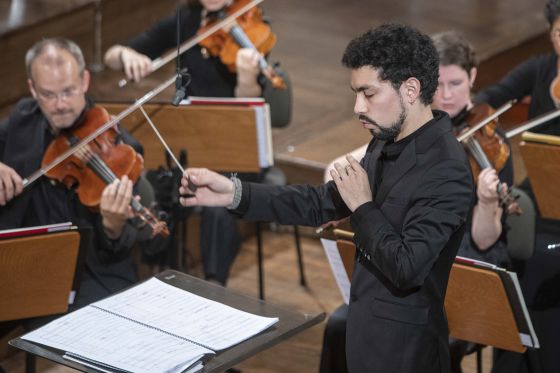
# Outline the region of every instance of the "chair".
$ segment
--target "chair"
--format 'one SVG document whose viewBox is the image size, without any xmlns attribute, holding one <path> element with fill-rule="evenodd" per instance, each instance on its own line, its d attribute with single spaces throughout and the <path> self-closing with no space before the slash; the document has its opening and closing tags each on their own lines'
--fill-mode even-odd
<svg viewBox="0 0 560 373">
<path fill-rule="evenodd" d="M 508 248 L 508 252 L 511 258 L 518 260 L 527 260 L 533 255 L 535 247 L 535 236 L 536 214 L 534 203 L 526 193 L 521 188 L 513 187 L 512 192 L 512 196 L 519 196 L 518 203 L 523 212 L 520 216 L 512 215 L 508 217 L 509 232 L 507 232 Z"/>
</svg>

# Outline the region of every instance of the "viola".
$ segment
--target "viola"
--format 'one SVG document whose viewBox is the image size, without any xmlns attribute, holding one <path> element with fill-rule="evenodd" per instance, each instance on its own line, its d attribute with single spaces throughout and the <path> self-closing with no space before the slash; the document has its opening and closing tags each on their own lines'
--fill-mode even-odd
<svg viewBox="0 0 560 373">
<path fill-rule="evenodd" d="M 237 18 L 232 24 L 213 33 L 209 36 L 199 42 L 199 45 L 205 49 L 209 54 L 215 57 L 219 57 L 222 63 L 227 66 L 231 72 L 236 72 L 236 56 L 240 48 L 249 48 L 260 52 L 259 67 L 264 76 L 271 82 L 273 87 L 279 89 L 285 89 L 287 85 L 263 56 L 269 53 L 275 44 L 277 39 L 275 35 L 264 21 L 262 15 L 262 10 L 258 7 L 253 7 Z M 248 5 L 252 1 L 248 0 L 235 0 L 231 5 L 215 14 L 208 17 L 208 21 L 199 29 L 198 34 L 206 33 L 208 29 L 212 28 L 218 21 L 225 19 Z"/>
<path fill-rule="evenodd" d="M 471 168 L 476 182 L 479 174 L 481 170 L 490 167 L 495 169 L 499 173 L 505 165 L 510 155 L 510 149 L 504 138 L 496 131 L 497 119 L 494 119 L 474 132 L 473 134 L 462 141 L 468 151 Z M 484 120 L 494 114 L 495 110 L 486 104 L 479 104 L 470 109 L 464 119 L 464 122 L 467 127 L 466 131 Z M 517 202 L 517 198 L 511 195 L 510 187 L 506 190 L 502 190 L 502 184 L 500 181 L 497 192 L 501 203 L 507 213 L 512 214 L 520 215 L 522 212 Z"/>
<path fill-rule="evenodd" d="M 45 175 L 60 182 L 69 188 L 75 187 L 79 199 L 82 204 L 94 210 L 98 210 L 102 193 L 106 185 L 125 175 L 134 182 L 138 179 L 143 168 L 143 158 L 129 145 L 117 142 L 118 131 L 113 126 L 96 137 L 86 145 L 81 145 L 79 149 L 67 157 L 61 162 L 46 171 Z M 42 167 L 46 167 L 71 149 L 83 139 L 89 136 L 110 121 L 110 116 L 104 108 L 96 106 L 86 112 L 83 124 L 70 131 L 62 131 L 48 147 L 42 159 Z M 165 222 L 158 220 L 151 211 L 142 205 L 137 199 L 133 198 L 131 202 L 132 211 L 146 224 L 151 226 L 153 235 L 169 236 L 169 231 Z"/>
</svg>

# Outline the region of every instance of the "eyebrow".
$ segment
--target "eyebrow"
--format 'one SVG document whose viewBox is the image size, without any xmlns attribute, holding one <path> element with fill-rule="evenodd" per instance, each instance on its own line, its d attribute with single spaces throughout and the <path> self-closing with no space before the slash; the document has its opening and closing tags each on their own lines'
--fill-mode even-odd
<svg viewBox="0 0 560 373">
<path fill-rule="evenodd" d="M 351 86 L 351 90 L 356 93 L 362 92 L 369 89 L 375 89 L 375 87 L 371 85 L 363 85 L 355 88 Z"/>
</svg>

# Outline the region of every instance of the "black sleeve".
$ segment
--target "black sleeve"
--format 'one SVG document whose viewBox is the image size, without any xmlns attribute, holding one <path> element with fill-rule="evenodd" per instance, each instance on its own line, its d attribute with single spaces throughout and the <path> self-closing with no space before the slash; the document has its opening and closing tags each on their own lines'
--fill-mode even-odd
<svg viewBox="0 0 560 373">
<path fill-rule="evenodd" d="M 125 224 L 121 234 L 118 239 L 114 240 L 108 238 L 103 227 L 100 214 L 96 214 L 93 226 L 94 226 L 95 236 L 94 243 L 98 256 L 101 261 L 106 263 L 117 262 L 129 256 L 131 251 L 137 240 L 138 230 L 130 219 Z"/>
<path fill-rule="evenodd" d="M 146 31 L 135 37 L 127 41 L 125 45 L 130 47 L 138 52 L 146 55 L 152 59 L 154 59 L 160 56 L 166 51 L 176 46 L 176 13 L 174 13 L 159 21 Z M 188 12 L 190 11 L 185 8 L 181 9 L 181 13 Z"/>
<path fill-rule="evenodd" d="M 321 186 L 298 185 L 280 186 L 275 186 L 242 182 L 242 195 L 240 205 L 233 212 L 249 220 L 258 221 L 273 221 L 283 224 L 290 225 L 294 224 L 312 226 L 319 226 L 326 222 L 343 218 L 351 214 L 339 193 L 334 182 L 331 181 Z"/>
<path fill-rule="evenodd" d="M 477 103 L 487 103 L 496 109 L 508 101 L 514 99 L 519 100 L 528 95 L 532 95 L 533 85 L 536 81 L 538 69 L 538 57 L 533 57 L 519 65 L 510 72 L 498 83 L 492 86 L 486 88 L 477 94 L 474 100 Z"/>
<path fill-rule="evenodd" d="M 9 122 L 9 118 L 7 116 L 6 118 L 0 119 L 0 160 L 4 159 L 3 158 L 8 127 Z"/>
</svg>

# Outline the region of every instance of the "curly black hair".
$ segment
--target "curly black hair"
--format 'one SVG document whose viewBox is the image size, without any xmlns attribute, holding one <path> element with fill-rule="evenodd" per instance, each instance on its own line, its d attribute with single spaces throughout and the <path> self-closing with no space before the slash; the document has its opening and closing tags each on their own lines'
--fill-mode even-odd
<svg viewBox="0 0 560 373">
<path fill-rule="evenodd" d="M 431 104 L 438 84 L 439 64 L 438 54 L 430 37 L 409 26 L 400 24 L 384 24 L 357 37 L 348 44 L 342 58 L 342 64 L 346 67 L 353 69 L 358 69 L 365 66 L 373 67 L 379 71 L 380 79 L 390 82 L 395 89 L 399 88 L 403 82 L 409 78 L 413 77 L 419 80 L 421 87 L 420 98 L 422 103 L 426 105 Z"/>
<path fill-rule="evenodd" d="M 547 20 L 551 29 L 553 24 L 560 15 L 560 0 L 549 0 L 545 7 L 544 13 Z"/>
</svg>

